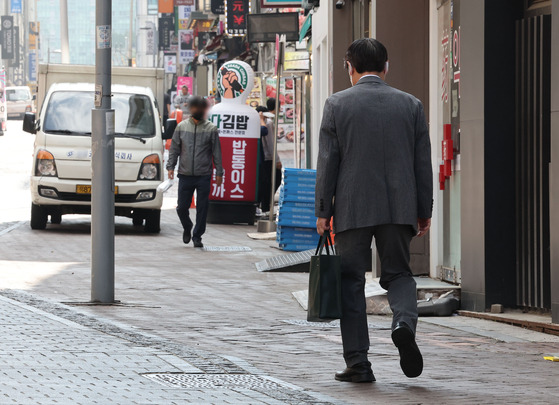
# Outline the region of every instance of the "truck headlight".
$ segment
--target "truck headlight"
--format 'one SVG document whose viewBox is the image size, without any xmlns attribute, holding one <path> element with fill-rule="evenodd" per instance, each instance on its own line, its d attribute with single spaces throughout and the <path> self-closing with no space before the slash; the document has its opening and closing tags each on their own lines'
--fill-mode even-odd
<svg viewBox="0 0 559 405">
<path fill-rule="evenodd" d="M 138 180 L 160 180 L 160 160 L 158 154 L 152 154 L 143 159 L 138 176 Z"/>
<path fill-rule="evenodd" d="M 36 160 L 35 175 L 38 176 L 44 176 L 57 177 L 57 171 L 55 162 L 54 157 L 51 153 L 45 150 L 39 150 L 36 156 Z"/>
</svg>

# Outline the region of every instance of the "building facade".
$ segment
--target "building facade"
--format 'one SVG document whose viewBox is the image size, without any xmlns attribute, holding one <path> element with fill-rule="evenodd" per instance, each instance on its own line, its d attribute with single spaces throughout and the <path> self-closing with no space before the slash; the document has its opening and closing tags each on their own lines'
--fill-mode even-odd
<svg viewBox="0 0 559 405">
<path fill-rule="evenodd" d="M 559 216 L 553 208 L 559 197 L 559 150 L 559 19 L 552 20 L 552 14 L 559 15 L 559 0 L 372 0 L 367 11 L 361 2 L 346 2 L 340 10 L 333 2 L 323 3 L 314 11 L 313 20 L 330 22 L 326 24 L 312 24 L 313 57 L 312 154 L 315 163 L 322 106 L 329 95 L 350 86 L 341 62 L 348 44 L 354 39 L 364 36 L 376 37 L 387 46 L 390 60 L 389 84 L 415 95 L 423 102 L 430 126 L 435 191 L 435 210 L 429 238 L 413 243 L 412 265 L 417 272 L 461 284 L 463 309 L 485 311 L 493 304 L 502 304 L 508 307 L 551 311 L 553 322 L 559 322 Z"/>
<path fill-rule="evenodd" d="M 68 22 L 70 63 L 91 65 L 95 63 L 95 0 L 68 0 Z M 37 5 L 37 16 L 41 29 L 40 35 L 41 51 L 39 59 L 41 63 L 60 63 L 61 59 L 60 26 L 60 15 L 59 0 L 38 0 Z M 133 26 L 133 32 L 135 32 L 136 21 L 135 14 L 135 3 L 128 0 L 112 1 L 112 24 L 113 66 L 126 66 L 128 62 L 128 40 L 131 23 Z"/>
</svg>

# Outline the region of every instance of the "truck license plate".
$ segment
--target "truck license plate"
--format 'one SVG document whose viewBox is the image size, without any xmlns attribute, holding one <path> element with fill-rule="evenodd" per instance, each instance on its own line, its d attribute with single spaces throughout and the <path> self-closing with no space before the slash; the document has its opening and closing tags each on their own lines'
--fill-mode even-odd
<svg viewBox="0 0 559 405">
<path fill-rule="evenodd" d="M 76 193 L 79 194 L 91 194 L 91 185 L 77 185 L 76 188 Z M 118 194 L 118 186 L 115 186 L 115 194 Z"/>
</svg>

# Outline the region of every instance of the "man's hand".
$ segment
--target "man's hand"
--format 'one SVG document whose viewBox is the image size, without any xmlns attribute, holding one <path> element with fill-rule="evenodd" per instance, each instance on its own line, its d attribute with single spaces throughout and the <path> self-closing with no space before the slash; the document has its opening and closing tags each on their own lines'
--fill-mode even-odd
<svg viewBox="0 0 559 405">
<path fill-rule="evenodd" d="M 171 180 L 175 179 L 174 178 L 174 170 L 168 170 L 168 178 Z"/>
<path fill-rule="evenodd" d="M 424 219 L 420 218 L 418 218 L 418 232 L 417 237 L 421 237 L 425 235 L 429 229 L 431 224 L 431 219 L 429 218 Z"/>
<path fill-rule="evenodd" d="M 276 169 L 280 170 L 282 169 L 282 165 L 281 161 L 278 161 L 276 164 Z"/>
<path fill-rule="evenodd" d="M 221 176 L 217 176 L 216 179 L 216 183 L 217 187 L 220 187 L 222 185 L 223 181 L 223 177 Z"/>
<path fill-rule="evenodd" d="M 317 221 L 316 225 L 318 234 L 322 236 L 326 231 L 330 231 L 330 218 L 318 218 Z"/>
</svg>

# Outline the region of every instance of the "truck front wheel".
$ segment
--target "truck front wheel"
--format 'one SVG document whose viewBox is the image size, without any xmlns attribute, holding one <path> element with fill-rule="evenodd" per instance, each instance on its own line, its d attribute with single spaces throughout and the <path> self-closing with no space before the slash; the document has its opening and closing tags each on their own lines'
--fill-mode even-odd
<svg viewBox="0 0 559 405">
<path fill-rule="evenodd" d="M 31 216 L 30 225 L 32 229 L 37 230 L 43 230 L 47 227 L 48 217 L 47 209 L 41 205 L 32 204 L 31 211 Z"/>
<path fill-rule="evenodd" d="M 160 231 L 160 220 L 161 210 L 151 210 L 146 213 L 145 220 L 144 231 L 147 233 L 159 233 Z"/>
</svg>

